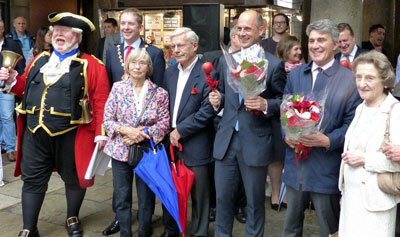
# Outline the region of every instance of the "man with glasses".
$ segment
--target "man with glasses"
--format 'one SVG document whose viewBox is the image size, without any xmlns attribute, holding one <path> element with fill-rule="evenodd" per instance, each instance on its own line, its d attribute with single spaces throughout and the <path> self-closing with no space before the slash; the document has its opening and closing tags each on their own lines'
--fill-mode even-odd
<svg viewBox="0 0 400 237">
<path fill-rule="evenodd" d="M 289 28 L 289 19 L 286 15 L 282 13 L 279 13 L 275 15 L 274 16 L 272 21 L 273 25 L 272 24 L 273 32 L 273 36 L 269 38 L 265 39 L 260 42 L 260 45 L 268 52 L 274 55 L 275 55 L 275 53 L 276 47 L 281 38 L 288 34 L 287 31 Z"/>
<path fill-rule="evenodd" d="M 205 74 L 202 69 L 202 62 L 196 54 L 199 38 L 195 32 L 186 27 L 176 29 L 170 36 L 173 53 L 177 63 L 169 67 L 165 72 L 164 87 L 169 93 L 170 98 L 171 132 L 169 136 L 170 143 L 175 147 L 178 147 L 178 143 L 182 144 L 185 164 L 189 169 L 193 171 L 195 176 L 191 190 L 192 206 L 192 215 L 191 236 L 208 236 L 208 221 L 210 201 L 209 178 L 209 166 L 212 161 L 213 121 L 214 117 L 214 111 L 208 99 L 208 95 L 211 91 L 206 82 Z M 163 222 L 165 227 L 165 231 L 162 237 L 173 236 L 179 237 L 179 232 L 175 222 L 164 208 Z"/>
</svg>

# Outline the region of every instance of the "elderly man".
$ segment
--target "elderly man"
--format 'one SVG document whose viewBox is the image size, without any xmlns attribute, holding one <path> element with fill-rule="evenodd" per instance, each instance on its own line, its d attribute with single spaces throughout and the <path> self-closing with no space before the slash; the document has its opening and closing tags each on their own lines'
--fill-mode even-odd
<svg viewBox="0 0 400 237">
<path fill-rule="evenodd" d="M 120 44 L 109 47 L 106 54 L 106 68 L 110 85 L 112 88 L 113 83 L 121 80 L 124 73 L 124 63 L 130 53 L 136 48 L 146 48 L 147 53 L 150 55 L 153 66 L 153 73 L 150 79 L 159 86 L 162 86 L 165 69 L 165 61 L 163 51 L 156 47 L 147 45 L 140 37 L 140 33 L 143 29 L 143 15 L 137 8 L 127 8 L 122 11 L 119 18 L 120 30 L 123 40 Z M 119 223 L 116 217 L 115 217 L 111 224 L 103 230 L 102 235 L 110 235 L 120 231 Z M 145 226 L 152 224 L 146 222 Z M 113 200 L 113 211 L 115 208 Z M 148 227 L 144 227 L 142 228 L 148 229 Z M 151 213 L 150 215 L 150 222 L 151 220 Z M 106 40 L 106 46 L 107 44 L 107 38 Z"/>
<path fill-rule="evenodd" d="M 31 62 L 22 76 L 16 76 L 17 72 L 11 69 L 1 68 L 0 73 L 0 80 L 6 80 L 6 89 L 12 86 L 11 92 L 22 98 L 22 104 L 16 109 L 20 114 L 18 121 L 18 138 L 16 176 L 20 174 L 23 181 L 22 194 L 23 229 L 18 236 L 39 236 L 37 225 L 39 213 L 47 190 L 50 177 L 53 170 L 57 170 L 65 184 L 65 189 L 67 204 L 67 212 L 65 226 L 69 236 L 79 237 L 83 235 L 79 219 L 79 212 L 87 187 L 93 185 L 94 181 L 84 179 L 96 141 L 101 149 L 105 143 L 102 133 L 102 124 L 104 105 L 108 97 L 109 85 L 105 68 L 97 59 L 79 51 L 78 46 L 82 39 L 82 32 L 95 30 L 93 23 L 85 17 L 66 12 L 63 13 L 52 13 L 48 17 L 53 26 L 52 44 L 54 49 L 53 53 L 45 52 L 41 53 Z"/>
<path fill-rule="evenodd" d="M 219 124 L 214 143 L 213 155 L 215 159 L 215 181 L 217 198 L 215 236 L 232 236 L 235 207 L 235 195 L 241 174 L 245 190 L 248 212 L 246 226 L 246 236 L 263 236 L 265 220 L 265 210 L 264 206 L 265 194 L 265 184 L 267 169 L 267 165 L 271 163 L 272 141 L 271 137 L 272 129 L 271 117 L 278 115 L 286 77 L 284 69 L 284 63 L 268 52 L 264 52 L 268 62 L 267 89 L 258 96 L 251 97 L 240 101 L 241 96 L 232 90 L 227 81 L 227 65 L 225 59 L 221 58 L 219 70 L 219 91 L 209 93 L 209 99 L 213 107 L 217 112 L 224 108 L 224 112 Z M 254 10 L 246 10 L 239 17 L 237 27 L 241 47 L 246 49 L 258 43 L 265 30 L 262 16 Z M 246 109 L 259 110 L 258 114 L 250 114 Z"/>
<path fill-rule="evenodd" d="M 383 42 L 385 38 L 385 28 L 383 25 L 379 24 L 374 24 L 376 25 L 372 25 L 369 29 L 369 41 L 366 41 L 362 42 L 362 48 L 369 50 L 375 50 L 384 54 L 387 56 L 387 52 L 383 47 Z"/>
<path fill-rule="evenodd" d="M 186 166 L 193 171 L 195 176 L 191 190 L 192 206 L 192 215 L 191 236 L 208 236 L 208 219 L 210 202 L 209 181 L 209 166 L 212 161 L 212 142 L 213 134 L 212 123 L 214 116 L 214 112 L 212 107 L 208 100 L 208 94 L 211 91 L 206 82 L 205 75 L 202 69 L 202 61 L 198 58 L 196 54 L 199 38 L 196 33 L 189 28 L 184 27 L 176 29 L 170 36 L 173 53 L 178 63 L 168 68 L 165 73 L 164 84 L 164 88 L 169 92 L 170 100 L 171 125 L 172 131 L 170 134 L 170 143 L 177 148 L 180 142 L 183 148 L 183 155 Z M 165 233 L 161 236 L 179 236 L 179 232 L 174 221 L 166 211 L 164 211 L 164 217 Z"/>
<path fill-rule="evenodd" d="M 311 93 L 316 96 L 327 96 L 324 105 L 324 119 L 321 126 L 323 131 L 310 135 L 302 135 L 298 141 L 293 141 L 286 136 L 285 141 L 289 146 L 286 150 L 283 181 L 287 186 L 286 196 L 287 200 L 287 209 L 285 217 L 283 235 L 285 237 L 302 236 L 304 215 L 305 209 L 312 200 L 316 211 L 320 227 L 320 236 L 327 236 L 338 231 L 340 193 L 338 189 L 338 178 L 345 133 L 353 118 L 356 106 L 361 102 L 350 70 L 340 66 L 338 62 L 334 60 L 334 54 L 337 47 L 338 35 L 338 28 L 329 20 L 325 19 L 313 22 L 307 27 L 306 32 L 309 38 L 308 43 L 309 55 L 313 61 L 294 69 L 289 75 L 284 94 Z M 306 160 L 299 160 L 296 166 L 294 147 L 297 143 L 301 143 L 305 146 L 313 147 Z"/>
<path fill-rule="evenodd" d="M 1 146 L 6 152 L 7 157 L 9 161 L 15 161 L 16 129 L 15 130 L 14 114 L 15 100 L 14 95 L 0 93 L 0 140 Z M 14 52 L 23 55 L 20 45 L 15 40 L 8 38 L 4 37 L 4 21 L 0 19 L 0 51 L 4 51 L 6 50 Z M 20 60 L 15 68 L 20 75 L 24 72 L 25 64 L 25 59 Z M 0 53 L 0 66 L 4 59 Z"/>
<path fill-rule="evenodd" d="M 340 51 L 340 52 L 335 55 L 335 59 L 340 62 L 343 66 L 347 66 L 350 69 L 352 69 L 352 64 L 348 64 L 353 62 L 355 58 L 359 56 L 361 53 L 368 52 L 368 50 L 363 49 L 356 45 L 356 38 L 355 38 L 353 30 L 349 24 L 345 23 L 341 23 L 337 25 L 337 26 L 339 33 L 338 47 Z M 344 60 L 347 63 L 343 63 Z"/>
<path fill-rule="evenodd" d="M 14 31 L 13 29 L 9 35 L 7 35 L 7 38 L 11 38 L 16 41 L 18 41 L 23 52 L 23 55 L 26 61 L 26 67 L 32 59 L 33 58 L 33 54 L 31 50 L 34 46 L 34 36 L 33 36 L 26 30 L 27 22 L 24 16 L 18 16 L 14 19 L 13 23 Z"/>
</svg>

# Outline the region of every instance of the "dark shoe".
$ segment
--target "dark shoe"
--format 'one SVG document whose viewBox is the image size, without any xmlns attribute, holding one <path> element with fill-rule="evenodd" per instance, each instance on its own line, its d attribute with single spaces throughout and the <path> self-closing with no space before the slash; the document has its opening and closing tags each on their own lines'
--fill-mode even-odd
<svg viewBox="0 0 400 237">
<path fill-rule="evenodd" d="M 107 228 L 103 230 L 102 234 L 105 236 L 111 235 L 119 232 L 120 230 L 120 228 L 119 221 L 115 219 L 114 220 Z"/>
<path fill-rule="evenodd" d="M 68 233 L 68 236 L 71 237 L 81 237 L 83 236 L 83 232 L 80 225 L 80 221 L 79 221 L 78 217 L 75 216 L 67 218 L 66 222 L 65 227 Z"/>
<path fill-rule="evenodd" d="M 14 150 L 13 152 L 9 152 L 6 154 L 8 158 L 9 161 L 12 162 L 16 161 L 16 153 Z"/>
<path fill-rule="evenodd" d="M 215 222 L 216 216 L 216 208 L 210 208 L 209 215 L 209 222 Z"/>
<path fill-rule="evenodd" d="M 279 204 L 275 204 L 271 203 L 271 209 L 272 209 L 276 211 L 280 210 L 279 209 Z"/>
<path fill-rule="evenodd" d="M 165 232 L 159 237 L 179 237 L 179 234 L 173 234 Z"/>
<path fill-rule="evenodd" d="M 25 229 L 21 231 L 20 231 L 18 235 L 18 237 L 40 237 L 38 230 L 37 228 L 36 230 L 32 232 L 26 229 Z"/>
<path fill-rule="evenodd" d="M 281 210 L 283 208 L 287 209 L 287 203 L 282 202 L 281 205 Z"/>
<path fill-rule="evenodd" d="M 239 207 L 237 211 L 237 214 L 235 216 L 236 218 L 239 222 L 244 224 L 245 222 L 246 224 L 247 217 L 247 213 L 244 209 L 243 207 Z"/>
</svg>

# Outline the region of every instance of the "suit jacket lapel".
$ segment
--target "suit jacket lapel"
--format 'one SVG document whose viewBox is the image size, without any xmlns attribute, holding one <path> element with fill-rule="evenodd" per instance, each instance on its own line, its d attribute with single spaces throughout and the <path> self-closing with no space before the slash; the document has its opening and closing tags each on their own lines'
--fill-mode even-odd
<svg viewBox="0 0 400 237">
<path fill-rule="evenodd" d="M 180 100 L 177 116 L 177 121 L 191 94 L 193 88 L 195 87 L 200 76 L 200 65 L 201 63 L 199 59 L 194 66 L 194 67 L 191 72 L 187 81 L 181 97 L 181 102 Z M 200 93 L 202 92 L 197 92 Z"/>
</svg>

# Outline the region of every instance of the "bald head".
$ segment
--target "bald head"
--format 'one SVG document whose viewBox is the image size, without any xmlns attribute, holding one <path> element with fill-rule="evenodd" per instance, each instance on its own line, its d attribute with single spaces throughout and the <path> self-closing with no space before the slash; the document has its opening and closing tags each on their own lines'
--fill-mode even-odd
<svg viewBox="0 0 400 237">
<path fill-rule="evenodd" d="M 245 10 L 239 17 L 237 26 L 238 28 L 238 33 L 241 45 L 241 47 L 246 48 L 247 48 L 259 42 L 259 38 L 261 37 L 265 30 L 264 23 L 262 16 L 257 12 L 253 10 Z"/>
<path fill-rule="evenodd" d="M 25 17 L 21 16 L 19 16 L 15 18 L 13 22 L 13 26 L 17 34 L 23 36 L 25 35 L 26 27 L 27 22 L 26 21 Z"/>
</svg>

